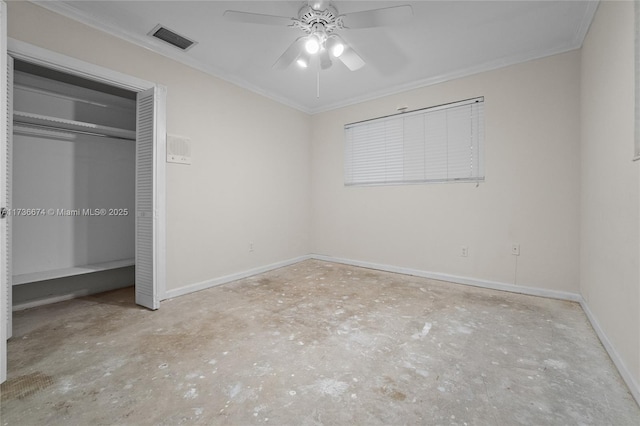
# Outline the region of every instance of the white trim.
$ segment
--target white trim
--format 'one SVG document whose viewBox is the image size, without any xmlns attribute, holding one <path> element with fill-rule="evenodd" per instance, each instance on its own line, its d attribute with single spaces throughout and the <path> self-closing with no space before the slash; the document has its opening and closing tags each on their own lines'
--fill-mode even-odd
<svg viewBox="0 0 640 426">
<path fill-rule="evenodd" d="M 198 291 L 225 284 L 259 274 L 287 266 L 289 266 L 312 258 L 309 255 L 306 255 L 278 262 L 225 276 L 192 284 L 172 290 L 166 291 L 166 299 L 169 299 L 181 296 Z"/>
<path fill-rule="evenodd" d="M 468 67 L 434 76 L 428 78 L 394 86 L 377 91 L 369 92 L 365 95 L 357 96 L 341 101 L 316 108 L 311 109 L 309 113 L 314 114 L 325 112 L 402 93 L 471 76 L 485 72 L 492 71 L 523 63 L 564 53 L 579 49 L 580 47 L 572 44 L 551 50 L 543 51 L 534 51 L 523 54 L 519 54 L 485 63 L 480 65 Z"/>
<path fill-rule="evenodd" d="M 88 290 L 57 296 L 41 299 L 35 301 L 23 303 L 21 304 L 13 305 L 12 310 L 14 312 L 28 309 L 69 300 L 89 295 Z"/>
<path fill-rule="evenodd" d="M 450 282 L 460 284 L 496 290 L 555 299 L 579 302 L 583 299 L 579 294 L 575 293 L 531 287 L 522 286 L 506 283 L 480 279 L 414 269 L 363 261 L 335 257 L 317 254 L 312 254 L 309 258 L 325 261 L 396 273 Z"/>
<path fill-rule="evenodd" d="M 519 286 L 512 284 L 426 271 L 395 266 L 335 257 L 317 254 L 310 254 L 241 272 L 193 284 L 166 292 L 167 298 L 173 298 L 252 276 L 310 259 L 342 264 L 432 279 L 495 290 L 568 301 L 578 302 L 582 308 L 596 333 L 637 403 L 640 405 L 640 387 L 611 343 L 583 298 L 580 294 L 539 288 Z"/>
<path fill-rule="evenodd" d="M 152 39 L 123 29 L 111 22 L 105 22 L 90 14 L 83 12 L 64 2 L 35 0 L 31 2 L 51 11 L 89 26 L 93 28 L 142 47 L 169 58 L 263 96 L 311 115 L 391 95 L 464 77 L 570 51 L 580 49 L 598 6 L 598 1 L 589 2 L 581 21 L 577 28 L 573 39 L 567 45 L 551 50 L 536 50 L 499 59 L 478 66 L 474 66 L 452 72 L 442 74 L 414 82 L 399 85 L 383 90 L 354 97 L 328 105 L 315 108 L 307 107 L 285 97 L 263 89 L 235 76 L 193 58 L 174 48 Z"/>
<path fill-rule="evenodd" d="M 154 234 L 156 270 L 156 296 L 159 300 L 163 300 L 166 289 L 166 165 L 166 87 L 155 83 L 125 74 L 36 46 L 25 42 L 8 38 L 8 53 L 15 58 L 69 74 L 78 76 L 135 92 L 156 88 L 157 97 L 156 106 L 161 113 L 157 118 L 157 129 L 162 134 L 157 135 L 154 160 L 157 166 L 155 188 L 156 194 L 155 215 L 157 223 Z"/>
<path fill-rule="evenodd" d="M 432 272 L 362 261 L 334 257 L 324 255 L 312 254 L 309 258 L 325 261 L 408 275 L 445 281 L 460 284 L 534 296 L 578 302 L 582 308 L 601 342 L 630 391 L 636 401 L 640 406 L 640 387 L 602 328 L 586 302 L 580 294 L 574 293 L 522 286 L 479 279 Z"/>
<path fill-rule="evenodd" d="M 609 356 L 618 370 L 622 378 L 628 387 L 637 404 L 640 405 L 640 385 L 635 380 L 633 376 L 600 325 L 595 316 L 590 309 L 586 301 L 581 296 L 580 304 L 592 326 Z"/>
<path fill-rule="evenodd" d="M 633 161 L 637 161 L 640 156 L 640 2 L 636 0 L 634 3 L 634 87 L 634 157 Z"/>
<path fill-rule="evenodd" d="M 7 6 L 4 1 L 0 1 L 0 106 L 0 154 L 6 157 L 8 129 L 7 111 L 8 107 L 6 98 L 8 81 L 7 30 Z M 8 293 L 11 286 L 7 279 L 0 278 L 0 383 L 5 383 L 7 375 L 7 328 L 9 325 L 9 311 L 10 302 L 8 299 Z M 0 248 L 0 257 L 7 260 L 7 255 L 4 248 Z M 6 248 L 4 235 L 0 240 L 0 245 Z M 4 183 L 4 179 L 0 179 L 0 184 Z"/>
<path fill-rule="evenodd" d="M 103 21 L 87 13 L 78 10 L 65 2 L 32 0 L 31 2 L 46 9 L 123 40 L 136 45 L 210 75 L 221 79 L 282 104 L 309 114 L 313 113 L 311 109 L 287 98 L 254 85 L 232 74 L 223 71 L 211 65 L 202 62 L 173 47 L 162 41 L 145 35 L 144 36 L 125 30 L 114 24 Z"/>
<path fill-rule="evenodd" d="M 124 89 L 136 92 L 149 89 L 155 86 L 154 83 L 125 74 L 42 48 L 13 38 L 8 38 L 8 53 L 16 59 L 35 64 L 61 72 L 74 75 Z"/>
<path fill-rule="evenodd" d="M 172 290 L 165 291 L 166 299 L 177 297 L 252 276 L 307 260 L 312 259 L 378 270 L 395 273 L 445 281 L 453 283 L 534 296 L 578 302 L 582 302 L 582 297 L 576 293 L 567 292 L 531 287 L 520 286 L 512 284 L 492 281 L 460 276 L 401 267 L 316 254 L 310 254 L 236 273 L 192 284 Z"/>
<path fill-rule="evenodd" d="M 12 310 L 13 312 L 32 308 L 60 302 L 77 298 L 84 297 L 105 292 L 117 290 L 131 286 L 127 284 L 123 285 L 117 281 L 96 281 L 97 286 L 93 286 L 92 288 L 72 289 L 67 288 L 55 295 L 45 295 L 41 298 L 24 301 L 13 305 Z M 94 271 L 100 273 L 105 271 Z"/>
<path fill-rule="evenodd" d="M 600 0 L 590 0 L 587 4 L 582 20 L 576 31 L 574 38 L 573 43 L 577 48 L 581 48 L 592 22 L 596 12 L 599 6 Z"/>
<path fill-rule="evenodd" d="M 77 298 L 88 296 L 94 294 L 98 293 L 87 289 L 82 289 L 84 290 L 79 290 L 69 293 L 57 296 L 53 296 L 45 298 L 19 304 L 13 305 L 12 310 L 14 312 L 28 309 L 36 307 L 60 302 L 70 300 Z M 100 292 L 107 291 L 112 291 L 110 290 L 100 290 Z"/>
<path fill-rule="evenodd" d="M 165 299 L 166 287 L 166 221 L 167 214 L 166 185 L 166 112 L 167 87 L 158 85 L 155 92 L 156 114 L 156 138 L 154 150 L 155 173 L 154 180 L 155 205 L 156 209 L 154 213 L 155 220 L 154 227 L 154 241 L 156 288 L 156 300 L 158 304 L 161 300 Z"/>
</svg>

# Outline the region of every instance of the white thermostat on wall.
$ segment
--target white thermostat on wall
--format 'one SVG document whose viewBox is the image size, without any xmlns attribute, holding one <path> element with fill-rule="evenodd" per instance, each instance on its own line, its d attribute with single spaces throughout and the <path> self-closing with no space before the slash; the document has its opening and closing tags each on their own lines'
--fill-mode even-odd
<svg viewBox="0 0 640 426">
<path fill-rule="evenodd" d="M 167 135 L 167 162 L 171 163 L 186 164 L 191 164 L 191 141 L 189 137 L 174 135 Z"/>
</svg>

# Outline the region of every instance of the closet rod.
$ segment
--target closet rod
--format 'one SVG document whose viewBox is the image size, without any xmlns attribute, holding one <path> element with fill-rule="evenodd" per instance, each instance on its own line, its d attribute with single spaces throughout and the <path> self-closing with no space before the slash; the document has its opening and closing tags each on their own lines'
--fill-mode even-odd
<svg viewBox="0 0 640 426">
<path fill-rule="evenodd" d="M 136 142 L 136 138 L 132 138 L 117 136 L 108 135 L 100 133 L 71 129 L 41 124 L 35 124 L 27 122 L 23 122 L 19 120 L 14 120 L 14 124 L 22 127 L 31 128 L 41 129 L 59 132 L 65 133 L 69 133 L 82 134 L 87 135 L 121 140 L 132 141 Z"/>
</svg>

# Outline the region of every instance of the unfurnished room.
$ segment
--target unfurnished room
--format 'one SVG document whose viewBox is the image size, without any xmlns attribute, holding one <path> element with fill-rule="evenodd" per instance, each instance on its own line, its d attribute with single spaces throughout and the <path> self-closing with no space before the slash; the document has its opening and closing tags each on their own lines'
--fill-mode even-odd
<svg viewBox="0 0 640 426">
<path fill-rule="evenodd" d="M 0 0 L 0 425 L 172 425 L 183 424 L 270 425 L 640 425 L 640 3 L 636 1 L 325 1 L 70 1 Z"/>
</svg>

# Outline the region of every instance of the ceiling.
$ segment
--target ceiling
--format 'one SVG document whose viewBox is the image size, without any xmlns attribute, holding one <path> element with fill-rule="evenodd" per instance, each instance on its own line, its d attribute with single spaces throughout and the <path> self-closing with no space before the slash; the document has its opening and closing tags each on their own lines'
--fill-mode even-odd
<svg viewBox="0 0 640 426">
<path fill-rule="evenodd" d="M 399 26 L 339 30 L 339 34 L 355 49 L 367 63 L 363 68 L 352 72 L 337 60 L 328 70 L 301 69 L 295 63 L 285 70 L 278 70 L 271 67 L 289 45 L 304 32 L 297 28 L 233 23 L 224 18 L 223 13 L 227 9 L 282 16 L 295 17 L 306 1 L 264 1 L 34 1 L 39 5 L 78 20 L 266 96 L 309 113 L 314 113 L 413 88 L 579 48 L 582 43 L 597 7 L 595 1 L 332 1 L 340 14 L 406 4 L 413 7 L 413 18 L 408 22 Z M 159 23 L 184 36 L 199 43 L 185 52 L 146 35 Z M 316 92 L 319 77 L 319 98 Z"/>
</svg>

